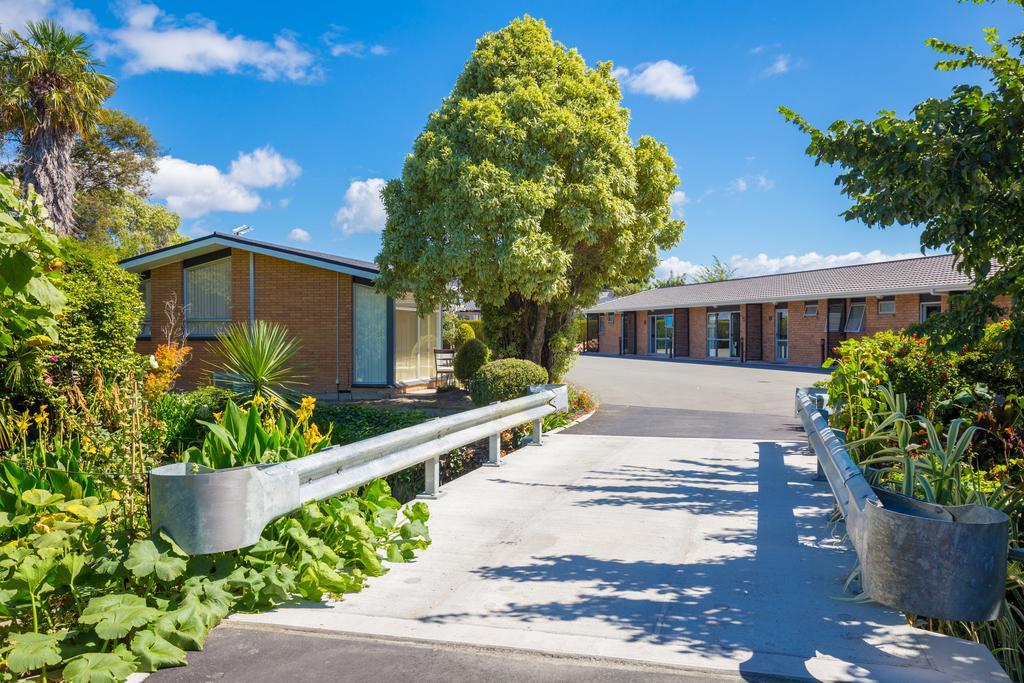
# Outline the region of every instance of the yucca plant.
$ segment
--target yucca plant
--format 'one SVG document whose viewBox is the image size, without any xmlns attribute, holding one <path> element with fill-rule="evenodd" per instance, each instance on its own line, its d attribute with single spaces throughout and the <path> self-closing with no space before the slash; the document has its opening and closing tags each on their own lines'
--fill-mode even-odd
<svg viewBox="0 0 1024 683">
<path fill-rule="evenodd" d="M 249 400 L 265 402 L 276 408 L 286 408 L 297 399 L 296 388 L 304 384 L 299 365 L 294 362 L 300 348 L 299 342 L 291 336 L 284 325 L 259 320 L 252 323 L 234 323 L 218 338 L 219 345 L 217 349 L 218 361 L 215 365 L 226 374 L 234 389 Z"/>
</svg>

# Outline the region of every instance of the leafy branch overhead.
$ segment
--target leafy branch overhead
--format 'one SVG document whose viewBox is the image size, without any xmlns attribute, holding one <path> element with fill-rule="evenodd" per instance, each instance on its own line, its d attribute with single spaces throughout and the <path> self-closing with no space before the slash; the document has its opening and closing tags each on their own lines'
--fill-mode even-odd
<svg viewBox="0 0 1024 683">
<path fill-rule="evenodd" d="M 974 67 L 988 72 L 990 87 L 958 84 L 947 98 L 929 98 L 915 107 L 907 119 L 885 110 L 874 120 L 835 121 L 826 131 L 817 128 L 791 109 L 781 107 L 779 112 L 811 137 L 807 152 L 819 164 L 835 165 L 842 169 L 835 182 L 854 203 L 842 214 L 845 218 L 884 228 L 895 224 L 921 226 L 921 249 L 949 249 L 958 257 L 958 265 L 975 280 L 973 291 L 957 298 L 944 330 L 956 344 L 982 337 L 986 320 L 1024 307 L 1024 153 L 1024 34 L 1016 35 L 1003 43 L 995 29 L 985 30 L 989 53 L 932 38 L 927 44 L 946 57 L 936 64 L 936 69 L 952 72 Z M 1019 316 L 1011 313 L 1012 324 L 1006 338 L 1010 345 L 1024 349 L 1024 325 Z"/>
</svg>

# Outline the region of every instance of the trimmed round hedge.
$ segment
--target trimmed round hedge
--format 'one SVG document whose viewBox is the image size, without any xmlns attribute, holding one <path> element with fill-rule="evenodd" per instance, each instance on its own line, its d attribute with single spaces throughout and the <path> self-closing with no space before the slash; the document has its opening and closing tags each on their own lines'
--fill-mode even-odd
<svg viewBox="0 0 1024 683">
<path fill-rule="evenodd" d="M 474 375 L 469 388 L 471 398 L 476 406 L 480 406 L 524 396 L 530 385 L 547 383 L 549 378 L 546 369 L 530 361 L 510 358 L 497 360 L 485 365 Z"/>
<path fill-rule="evenodd" d="M 457 349 L 461 348 L 467 342 L 476 338 L 473 327 L 465 322 L 460 322 L 456 327 L 453 343 L 454 347 Z"/>
<path fill-rule="evenodd" d="M 469 340 L 459 348 L 455 355 L 453 367 L 455 378 L 464 383 L 469 382 L 480 368 L 486 365 L 490 358 L 490 349 L 482 342 L 475 338 Z"/>
</svg>

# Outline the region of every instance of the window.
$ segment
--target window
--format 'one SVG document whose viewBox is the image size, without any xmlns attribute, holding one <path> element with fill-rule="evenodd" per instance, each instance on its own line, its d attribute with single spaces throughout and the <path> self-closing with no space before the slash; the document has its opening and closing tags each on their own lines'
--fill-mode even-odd
<svg viewBox="0 0 1024 683">
<path fill-rule="evenodd" d="M 607 314 L 607 324 L 610 325 L 614 325 L 615 323 L 615 314 L 612 312 L 608 313 Z"/>
<path fill-rule="evenodd" d="M 843 316 L 843 302 L 830 302 L 828 305 L 828 332 L 839 332 L 841 328 L 841 324 Z"/>
<path fill-rule="evenodd" d="M 809 302 L 805 304 L 803 316 L 806 317 L 818 317 L 818 303 L 814 302 Z"/>
<path fill-rule="evenodd" d="M 866 308 L 866 304 L 862 302 L 860 303 L 852 303 L 850 309 L 845 328 L 845 332 L 852 333 L 863 332 Z"/>
<path fill-rule="evenodd" d="M 203 338 L 211 338 L 223 333 L 231 322 L 231 261 L 229 257 L 185 268 L 184 273 L 185 326 L 188 335 Z"/>
<path fill-rule="evenodd" d="M 598 327 L 598 334 L 603 333 L 604 329 L 604 316 L 599 314 L 597 317 Z"/>
<path fill-rule="evenodd" d="M 144 315 L 140 326 L 139 337 L 148 338 L 151 336 L 152 326 L 152 321 L 151 282 L 150 278 L 143 278 L 140 283 L 140 292 L 144 302 Z"/>
<path fill-rule="evenodd" d="M 398 383 L 433 378 L 435 371 L 434 350 L 438 345 L 437 325 L 438 317 L 435 312 L 421 318 L 417 313 L 414 301 L 409 299 L 395 301 L 394 320 L 395 367 L 395 379 Z"/>
<path fill-rule="evenodd" d="M 893 297 L 880 299 L 878 302 L 878 315 L 895 315 L 896 311 L 896 303 Z"/>
<path fill-rule="evenodd" d="M 938 300 L 934 302 L 924 302 L 920 304 L 921 311 L 920 322 L 924 322 L 933 315 L 941 312 L 941 304 Z"/>
</svg>

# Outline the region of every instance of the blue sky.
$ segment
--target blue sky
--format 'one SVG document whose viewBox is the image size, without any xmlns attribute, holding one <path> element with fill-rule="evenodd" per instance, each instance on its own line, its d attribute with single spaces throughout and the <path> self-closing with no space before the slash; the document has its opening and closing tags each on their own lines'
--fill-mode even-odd
<svg viewBox="0 0 1024 683">
<path fill-rule="evenodd" d="M 919 232 L 913 228 L 870 229 L 837 216 L 847 203 L 833 185 L 834 174 L 805 157 L 806 139 L 776 112 L 777 105 L 788 105 L 823 127 L 836 118 L 869 117 L 882 108 L 904 113 L 923 98 L 946 95 L 953 84 L 981 76 L 934 72 L 935 54 L 923 44 L 928 36 L 981 45 L 983 27 L 996 25 L 1004 36 L 1024 30 L 1024 13 L 1004 4 L 977 7 L 948 0 L 828 2 L 713 2 L 635 3 L 567 2 L 321 3 L 293 2 L 140 3 L 73 0 L 0 0 L 0 25 L 18 28 L 27 20 L 49 15 L 90 36 L 120 84 L 110 104 L 147 123 L 166 152 L 152 185 L 154 197 L 180 212 L 186 237 L 249 223 L 252 237 L 370 259 L 377 253 L 384 215 L 376 194 L 384 179 L 396 177 L 417 133 L 451 88 L 479 37 L 526 13 L 545 19 L 558 40 L 579 50 L 589 64 L 610 59 L 619 68 L 634 138 L 647 133 L 667 144 L 682 180 L 675 208 L 688 222 L 682 242 L 664 254 L 660 272 L 685 272 L 717 255 L 734 263 L 743 275 L 917 253 Z"/>
</svg>

